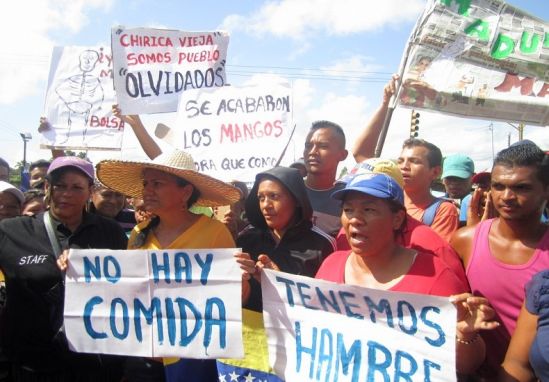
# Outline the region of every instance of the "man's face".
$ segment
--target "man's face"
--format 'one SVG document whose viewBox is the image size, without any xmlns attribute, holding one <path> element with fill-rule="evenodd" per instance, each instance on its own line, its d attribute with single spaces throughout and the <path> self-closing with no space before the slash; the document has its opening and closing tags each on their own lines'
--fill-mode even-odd
<svg viewBox="0 0 549 382">
<path fill-rule="evenodd" d="M 42 182 L 44 182 L 46 175 L 47 171 L 47 167 L 36 167 L 31 170 L 30 175 L 30 187 L 34 189 L 36 185 Z"/>
<path fill-rule="evenodd" d="M 100 215 L 112 218 L 115 218 L 120 211 L 124 208 L 125 202 L 125 196 L 122 194 L 110 189 L 103 187 L 98 187 L 92 191 L 92 202 L 95 206 L 96 210 Z"/>
<path fill-rule="evenodd" d="M 422 146 L 416 146 L 412 147 L 404 147 L 398 160 L 398 165 L 402 173 L 404 181 L 404 189 L 407 194 L 412 193 L 430 188 L 432 181 L 437 178 L 441 170 L 440 166 L 431 167 L 427 156 L 429 152 L 428 149 Z"/>
<path fill-rule="evenodd" d="M 461 178 L 452 176 L 449 176 L 443 179 L 443 181 L 446 191 L 449 197 L 453 199 L 462 199 L 471 192 L 471 187 L 472 185 L 471 178 Z"/>
<path fill-rule="evenodd" d="M 544 186 L 537 176 L 537 168 L 530 166 L 520 166 L 510 167 L 502 165 L 495 165 L 492 171 L 491 184 L 491 195 L 494 206 L 501 218 L 508 220 L 521 220 L 527 218 L 533 218 L 539 220 L 541 215 L 542 209 L 546 201 L 549 197 L 549 186 Z"/>
<path fill-rule="evenodd" d="M 347 154 L 340 136 L 330 128 L 320 128 L 309 133 L 306 139 L 303 158 L 304 157 L 307 173 L 315 174 L 336 173 L 339 162 L 345 159 Z"/>
<path fill-rule="evenodd" d="M 6 167 L 0 166 L 0 181 L 10 182 L 9 181 L 9 169 Z"/>
</svg>

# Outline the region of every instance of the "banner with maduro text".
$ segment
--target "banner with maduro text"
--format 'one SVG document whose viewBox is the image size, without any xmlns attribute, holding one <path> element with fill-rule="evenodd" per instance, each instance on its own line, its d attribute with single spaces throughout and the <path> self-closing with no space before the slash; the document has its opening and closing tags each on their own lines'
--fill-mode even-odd
<svg viewBox="0 0 549 382">
<path fill-rule="evenodd" d="M 425 10 L 411 35 L 404 59 L 405 65 L 398 97 L 399 105 L 426 109 L 460 116 L 494 120 L 515 121 L 545 126 L 549 124 L 548 98 L 549 94 L 549 32 L 547 22 L 532 16 L 500 0 L 429 0 Z"/>
</svg>

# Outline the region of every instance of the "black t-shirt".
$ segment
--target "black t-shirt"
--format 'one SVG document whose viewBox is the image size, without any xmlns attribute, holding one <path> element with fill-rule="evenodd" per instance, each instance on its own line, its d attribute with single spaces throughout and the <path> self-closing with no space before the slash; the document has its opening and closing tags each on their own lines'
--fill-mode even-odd
<svg viewBox="0 0 549 382">
<path fill-rule="evenodd" d="M 42 213 L 35 216 L 25 216 L 9 219 L 5 219 L 0 222 L 0 269 L 5 275 L 7 299 L 0 328 L 0 338 L 4 352 L 14 361 L 31 365 L 37 369 L 57 369 L 67 349 L 59 330 L 63 322 L 64 292 L 64 277 L 56 265 L 56 258 L 47 234 Z M 62 248 L 85 248 L 126 249 L 127 238 L 120 226 L 115 221 L 84 212 L 82 224 L 73 232 L 56 220 L 51 220 Z"/>
</svg>

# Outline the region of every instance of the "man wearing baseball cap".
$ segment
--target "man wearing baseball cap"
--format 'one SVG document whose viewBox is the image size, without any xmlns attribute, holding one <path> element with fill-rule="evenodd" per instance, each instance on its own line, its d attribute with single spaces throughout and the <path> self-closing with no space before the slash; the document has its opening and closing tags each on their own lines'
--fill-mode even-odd
<svg viewBox="0 0 549 382">
<path fill-rule="evenodd" d="M 447 194 L 450 198 L 460 200 L 471 193 L 472 177 L 474 174 L 474 162 L 468 156 L 461 154 L 453 154 L 445 158 L 443 164 L 443 171 L 441 177 L 445 186 Z"/>
<path fill-rule="evenodd" d="M 460 211 L 460 226 L 466 225 L 467 211 L 471 198 L 472 178 L 474 174 L 474 163 L 472 159 L 465 155 L 461 154 L 453 154 L 445 158 L 443 164 L 443 170 L 441 178 L 446 190 L 446 196 L 454 200 L 459 207 Z"/>
</svg>

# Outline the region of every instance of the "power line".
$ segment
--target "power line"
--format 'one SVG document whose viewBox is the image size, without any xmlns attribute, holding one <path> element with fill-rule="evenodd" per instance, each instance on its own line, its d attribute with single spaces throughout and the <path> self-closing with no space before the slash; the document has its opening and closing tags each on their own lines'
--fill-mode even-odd
<svg viewBox="0 0 549 382">
<path fill-rule="evenodd" d="M 365 76 L 374 75 L 386 75 L 390 77 L 393 73 L 389 72 L 376 71 L 358 70 L 333 69 L 327 68 L 299 67 L 274 66 L 258 65 L 249 65 L 227 64 L 226 68 L 236 68 L 257 69 L 257 73 L 269 73 L 264 70 L 273 69 L 279 71 L 319 72 L 326 75 L 333 76 L 331 73 L 349 73 L 360 74 Z M 25 54 L 4 53 L 0 53 L 0 58 L 2 62 L 7 62 L 17 64 L 38 64 L 49 63 L 49 56 Z"/>
<path fill-rule="evenodd" d="M 332 72 L 353 73 L 372 74 L 376 74 L 391 75 L 394 73 L 388 72 L 367 71 L 357 70 L 330 69 L 314 68 L 293 67 L 273 66 L 262 66 L 244 65 L 228 64 L 227 67 L 248 68 L 272 69 L 289 70 L 309 71 Z"/>
<path fill-rule="evenodd" d="M 242 72 L 227 71 L 227 75 L 233 76 L 250 77 L 254 75 L 261 74 L 268 74 L 279 75 L 287 78 L 298 79 L 326 80 L 335 81 L 359 82 L 366 83 L 385 83 L 391 78 L 371 78 L 365 77 L 343 76 L 314 75 L 294 73 L 284 73 L 262 72 L 250 72 L 240 71 Z"/>
</svg>

